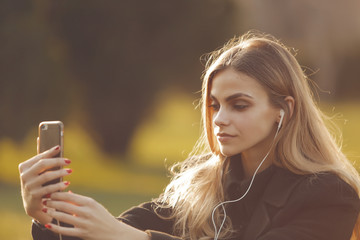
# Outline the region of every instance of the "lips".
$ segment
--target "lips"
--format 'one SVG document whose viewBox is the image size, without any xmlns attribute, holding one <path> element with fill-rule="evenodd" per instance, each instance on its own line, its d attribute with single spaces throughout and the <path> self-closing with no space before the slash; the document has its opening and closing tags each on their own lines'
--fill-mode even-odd
<svg viewBox="0 0 360 240">
<path fill-rule="evenodd" d="M 218 138 L 219 137 L 234 137 L 234 135 L 229 134 L 221 132 L 220 132 L 216 134 Z"/>
<path fill-rule="evenodd" d="M 220 143 L 225 143 L 229 141 L 233 138 L 235 137 L 235 135 L 227 134 L 229 133 L 220 132 L 216 134 L 217 138 Z"/>
</svg>

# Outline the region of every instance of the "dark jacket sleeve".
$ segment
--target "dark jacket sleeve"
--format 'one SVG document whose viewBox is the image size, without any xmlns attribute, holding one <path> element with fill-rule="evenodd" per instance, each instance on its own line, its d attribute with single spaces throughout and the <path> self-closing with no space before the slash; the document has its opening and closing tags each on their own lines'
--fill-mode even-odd
<svg viewBox="0 0 360 240">
<path fill-rule="evenodd" d="M 33 220 L 32 229 L 32 236 L 34 240 L 58 240 L 60 239 L 58 234 L 54 233 L 46 228 L 41 224 Z M 81 239 L 76 237 L 62 236 L 62 239 L 65 240 L 81 240 Z M 71 226 L 63 223 L 60 224 L 63 226 L 65 226 L 69 227 Z M 51 222 L 55 224 L 58 222 L 55 219 Z"/>
<path fill-rule="evenodd" d="M 182 239 L 173 235 L 173 221 L 170 219 L 165 219 L 159 216 L 160 215 L 164 217 L 168 217 L 171 211 L 170 209 L 159 209 L 157 214 L 154 209 L 154 204 L 156 204 L 152 202 L 148 202 L 132 208 L 122 214 L 118 218 L 118 220 L 122 221 L 127 224 L 138 229 L 145 231 L 149 235 L 152 240 L 177 240 Z"/>
<path fill-rule="evenodd" d="M 257 239 L 259 240 L 317 240 L 349 240 L 360 211 L 360 201 L 357 193 L 346 183 L 338 177 L 333 174 L 325 174 L 311 179 L 307 179 L 300 184 L 289 199 L 286 205 L 274 219 L 272 228 L 266 233 Z"/>
<path fill-rule="evenodd" d="M 118 220 L 138 229 L 145 231 L 149 236 L 153 240 L 177 240 L 182 239 L 172 235 L 173 221 L 164 219 L 160 217 L 155 213 L 154 208 L 154 202 L 148 202 L 132 208 L 126 211 L 117 218 Z M 58 235 L 48 230 L 43 226 L 39 223 L 33 222 L 32 229 L 32 235 L 34 240 L 57 240 L 59 239 Z M 169 215 L 170 211 L 169 209 L 160 209 L 159 212 L 160 215 L 165 217 Z M 65 236 L 63 236 L 63 240 L 80 240 L 80 238 Z"/>
</svg>

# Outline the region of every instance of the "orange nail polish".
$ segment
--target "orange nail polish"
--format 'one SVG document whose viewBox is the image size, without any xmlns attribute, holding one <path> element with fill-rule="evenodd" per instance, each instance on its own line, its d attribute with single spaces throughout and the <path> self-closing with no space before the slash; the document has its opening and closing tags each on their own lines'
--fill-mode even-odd
<svg viewBox="0 0 360 240">
<path fill-rule="evenodd" d="M 44 225 L 44 226 L 49 229 L 51 229 L 51 225 L 47 224 Z"/>
</svg>

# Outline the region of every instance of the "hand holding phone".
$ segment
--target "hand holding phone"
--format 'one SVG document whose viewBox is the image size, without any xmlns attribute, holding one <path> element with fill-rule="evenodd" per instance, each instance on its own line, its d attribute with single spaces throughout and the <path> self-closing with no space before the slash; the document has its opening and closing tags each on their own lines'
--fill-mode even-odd
<svg viewBox="0 0 360 240">
<path fill-rule="evenodd" d="M 44 121 L 46 122 L 42 122 L 39 124 L 38 145 L 38 153 L 41 153 L 46 151 L 56 146 L 60 146 L 60 152 L 56 155 L 52 157 L 54 158 L 62 158 L 64 153 L 63 149 L 64 149 L 63 145 L 64 129 L 64 124 L 60 121 Z M 46 183 L 42 185 L 45 186 L 58 183 L 62 181 L 62 178 L 58 178 L 47 182 Z M 60 167 L 55 167 L 48 170 L 46 171 L 52 171 L 57 170 L 62 168 Z M 59 236 L 60 240 L 62 239 L 62 235 L 60 233 Z M 60 225 L 60 222 L 56 220 L 57 225 Z"/>
<path fill-rule="evenodd" d="M 63 169 L 63 167 L 68 166 L 71 161 L 63 158 L 63 124 L 57 121 L 55 122 L 44 122 L 39 125 L 39 133 L 37 150 L 39 154 L 19 164 L 19 168 L 22 198 L 25 211 L 30 216 L 41 223 L 46 224 L 50 222 L 53 219 L 43 211 L 44 207 L 43 203 L 44 199 L 54 192 L 61 191 L 69 186 L 69 182 L 63 182 L 62 178 L 68 175 L 73 171 L 70 169 Z M 48 179 L 56 179 L 48 183 Z"/>
</svg>

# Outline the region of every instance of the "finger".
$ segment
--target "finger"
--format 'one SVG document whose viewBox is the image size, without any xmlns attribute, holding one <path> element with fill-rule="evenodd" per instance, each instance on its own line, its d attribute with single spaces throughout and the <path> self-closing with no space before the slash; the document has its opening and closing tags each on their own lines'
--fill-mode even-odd
<svg viewBox="0 0 360 240">
<path fill-rule="evenodd" d="M 47 159 L 41 159 L 28 169 L 24 171 L 20 174 L 21 179 L 26 182 L 28 179 L 32 179 L 37 176 L 43 174 L 45 170 L 53 168 L 60 168 L 71 163 L 72 162 L 68 159 L 60 158 L 51 158 Z"/>
<path fill-rule="evenodd" d="M 43 186 L 47 183 L 52 181 L 56 182 L 60 182 L 62 178 L 72 173 L 72 169 L 71 169 L 65 168 L 67 169 L 61 169 L 53 171 L 48 171 L 34 178 L 32 178 L 32 181 L 28 183 L 29 185 L 29 187 L 38 187 Z M 57 179 L 59 180 L 57 181 L 53 181 Z"/>
<path fill-rule="evenodd" d="M 40 145 L 39 142 L 40 144 L 40 139 L 41 138 L 37 137 L 37 152 L 39 155 L 40 149 Z"/>
<path fill-rule="evenodd" d="M 62 212 L 64 212 L 68 214 L 75 215 L 79 216 L 79 213 L 82 213 L 83 211 L 81 206 L 75 205 L 74 204 L 70 202 L 58 201 L 52 200 L 51 198 L 48 200 L 44 200 L 43 203 L 46 207 L 56 209 Z"/>
<path fill-rule="evenodd" d="M 57 145 L 58 146 L 55 146 L 41 153 L 40 153 L 36 156 L 34 157 L 36 158 L 35 162 L 36 162 L 42 159 L 47 158 L 52 158 L 56 156 L 61 150 L 61 146 Z"/>
<path fill-rule="evenodd" d="M 47 172 L 41 175 L 37 175 L 36 177 L 28 178 L 25 173 L 23 177 L 24 181 L 22 181 L 23 190 L 30 193 L 34 194 L 34 190 L 42 193 L 44 191 L 54 191 L 58 190 L 63 189 L 64 186 L 57 184 L 61 182 L 59 181 L 56 182 L 57 186 L 51 186 L 55 184 L 54 183 L 50 184 L 47 186 L 44 185 L 48 182 L 57 179 L 63 179 L 61 178 L 72 173 L 72 169 L 59 169 L 61 170 Z"/>
<path fill-rule="evenodd" d="M 81 237 L 81 230 L 77 228 L 69 227 L 63 227 L 55 224 L 49 223 L 50 224 L 46 224 L 45 227 L 54 232 L 60 234 L 68 236 Z"/>
<path fill-rule="evenodd" d="M 33 170 L 34 174 L 36 172 L 38 175 L 41 174 L 47 170 L 50 170 L 63 167 L 64 166 L 68 165 L 72 162 L 68 159 L 64 158 L 45 158 L 38 161 L 38 162 L 33 165 Z"/>
<path fill-rule="evenodd" d="M 52 148 L 31 158 L 26 161 L 19 164 L 19 172 L 21 173 L 32 166 L 39 161 L 44 158 L 50 158 L 54 156 L 60 152 L 60 146 L 56 146 Z"/>
<path fill-rule="evenodd" d="M 43 208 L 43 212 L 47 213 L 48 215 L 54 219 L 56 219 L 61 222 L 69 224 L 74 226 L 81 227 L 83 220 L 78 217 L 75 215 L 60 211 L 61 210 L 50 208 Z"/>
<path fill-rule="evenodd" d="M 54 184 L 49 185 L 39 188 L 33 188 L 29 187 L 28 189 L 30 189 L 31 193 L 31 195 L 35 198 L 51 197 L 49 196 L 52 196 L 50 195 L 56 192 L 65 190 L 70 184 L 70 182 L 66 181 L 62 182 L 61 182 Z"/>
<path fill-rule="evenodd" d="M 68 192 L 57 192 L 51 195 L 51 199 L 54 200 L 61 201 L 70 202 L 79 206 L 89 206 L 94 204 L 95 202 L 96 201 L 91 198 L 77 194 Z"/>
</svg>

